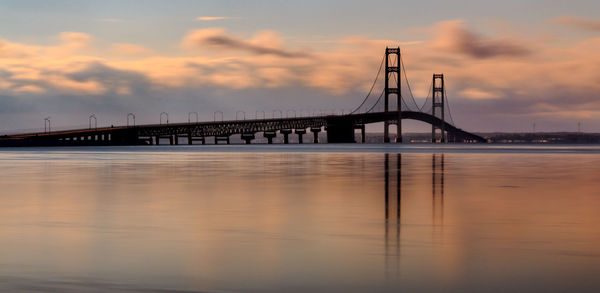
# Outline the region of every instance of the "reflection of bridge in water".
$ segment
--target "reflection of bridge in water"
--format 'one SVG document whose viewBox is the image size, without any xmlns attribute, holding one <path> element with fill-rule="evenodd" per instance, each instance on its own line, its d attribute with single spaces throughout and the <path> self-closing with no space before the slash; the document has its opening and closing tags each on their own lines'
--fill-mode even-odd
<svg viewBox="0 0 600 293">
<path fill-rule="evenodd" d="M 400 250 L 402 218 L 402 154 L 399 153 L 395 155 L 396 161 L 395 167 L 389 165 L 393 164 L 393 157 L 386 153 L 384 160 L 384 178 L 385 226 L 385 263 L 386 275 L 389 271 L 391 256 L 395 256 L 396 269 L 399 270 L 400 256 L 401 252 Z M 439 229 L 443 228 L 444 212 L 444 183 L 445 163 L 444 154 L 432 154 L 431 173 L 432 214 L 431 224 L 433 232 L 440 232 Z M 395 197 L 390 191 L 391 182 L 390 178 L 395 178 Z M 392 173 L 395 169 L 395 177 Z M 392 252 L 392 246 L 396 250 Z M 392 218 L 395 214 L 395 220 Z"/>
<path fill-rule="evenodd" d="M 445 163 L 444 154 L 432 154 L 431 174 L 432 208 L 433 224 L 442 224 L 443 215 L 444 193 L 444 183 Z M 391 174 L 390 170 L 395 170 L 396 174 L 396 185 L 396 200 L 395 212 L 396 218 L 399 222 L 401 218 L 402 180 L 402 154 L 399 153 L 395 155 L 396 159 L 396 167 L 393 169 L 390 168 L 390 164 L 394 160 L 390 158 L 390 154 L 385 154 L 384 164 L 385 206 L 385 218 L 386 222 L 389 222 L 391 217 L 391 212 L 394 207 L 390 204 L 392 197 L 391 198 L 390 188 L 391 182 L 390 180 Z"/>
<path fill-rule="evenodd" d="M 326 115 L 307 117 L 295 117 L 241 120 L 177 123 L 153 124 L 124 126 L 101 128 L 92 127 L 91 119 L 89 129 L 81 129 L 61 131 L 50 131 L 50 122 L 48 117 L 44 122 L 48 124 L 48 131 L 37 133 L 26 133 L 0 137 L 0 146 L 62 146 L 111 145 L 137 145 L 160 144 L 161 139 L 168 139 L 171 145 L 178 144 L 181 137 L 187 139 L 187 144 L 199 143 L 205 144 L 210 136 L 216 145 L 220 142 L 229 144 L 231 135 L 240 135 L 242 140 L 249 144 L 256 138 L 256 134 L 260 132 L 270 145 L 278 134 L 283 137 L 283 144 L 289 143 L 289 135 L 294 134 L 298 135 L 298 142 L 303 144 L 303 136 L 309 131 L 313 133 L 313 143 L 319 143 L 319 132 L 326 130 L 328 143 L 355 143 L 355 130 L 361 130 L 361 142 L 365 142 L 365 124 L 384 122 L 384 142 L 390 142 L 389 125 L 396 125 L 396 142 L 402 142 L 402 120 L 409 119 L 425 122 L 432 126 L 431 142 L 486 142 L 484 138 L 457 128 L 452 120 L 444 82 L 444 74 L 434 74 L 429 94 L 422 106 L 418 106 L 413 96 L 402 60 L 399 48 L 386 48 L 386 52 L 370 91 L 359 106 L 347 115 Z M 374 89 L 379 82 L 383 70 L 383 89 L 378 97 L 372 94 Z M 395 109 L 390 108 L 391 96 L 396 96 Z"/>
</svg>

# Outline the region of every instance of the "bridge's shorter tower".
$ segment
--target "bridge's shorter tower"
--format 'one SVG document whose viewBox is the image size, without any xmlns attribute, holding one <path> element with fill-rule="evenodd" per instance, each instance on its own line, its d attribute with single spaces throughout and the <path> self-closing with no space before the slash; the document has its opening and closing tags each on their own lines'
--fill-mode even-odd
<svg viewBox="0 0 600 293">
<path fill-rule="evenodd" d="M 436 125 L 436 123 L 432 123 L 432 137 L 431 139 L 432 143 L 437 142 L 437 130 L 440 130 L 440 143 L 446 143 L 445 122 L 445 95 L 444 74 L 433 74 L 432 93 L 432 116 L 437 117 L 441 119 L 441 125 Z"/>
<path fill-rule="evenodd" d="M 389 95 L 396 95 L 397 99 L 397 109 L 398 113 L 397 120 L 397 137 L 396 142 L 402 142 L 401 117 L 401 104 L 402 106 L 401 97 L 401 70 L 400 63 L 401 53 L 399 47 L 395 48 L 386 47 L 385 58 L 385 90 L 384 111 L 389 113 Z M 390 142 L 389 135 L 389 121 L 384 121 L 384 142 Z M 390 77 L 395 78 L 395 82 L 390 84 Z M 395 55 L 395 60 L 391 60 L 389 59 Z M 395 64 L 390 65 L 390 61 Z"/>
</svg>

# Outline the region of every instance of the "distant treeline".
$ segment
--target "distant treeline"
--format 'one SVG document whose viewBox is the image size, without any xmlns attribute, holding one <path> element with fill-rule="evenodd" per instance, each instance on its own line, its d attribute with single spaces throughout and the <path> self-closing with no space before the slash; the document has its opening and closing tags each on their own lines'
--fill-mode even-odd
<svg viewBox="0 0 600 293">
<path fill-rule="evenodd" d="M 535 133 L 475 133 L 494 143 L 573 143 L 577 144 L 600 143 L 600 133 L 585 133 L 563 132 L 537 132 Z M 428 142 L 431 138 L 431 133 L 405 133 L 403 139 L 407 142 Z M 377 137 L 382 139 L 383 135 L 381 134 L 372 134 L 369 140 L 378 141 Z"/>
</svg>

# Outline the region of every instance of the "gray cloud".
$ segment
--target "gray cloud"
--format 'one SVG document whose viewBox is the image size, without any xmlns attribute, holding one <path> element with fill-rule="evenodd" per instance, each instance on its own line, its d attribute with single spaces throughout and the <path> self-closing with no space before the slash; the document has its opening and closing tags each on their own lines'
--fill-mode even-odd
<svg viewBox="0 0 600 293">
<path fill-rule="evenodd" d="M 481 59 L 504 56 L 509 56 L 516 57 L 529 55 L 531 51 L 514 40 L 506 39 L 487 39 L 480 35 L 471 31 L 460 22 L 447 22 L 440 25 L 440 31 L 438 37 L 438 44 L 450 50 L 475 58 Z"/>
<path fill-rule="evenodd" d="M 257 44 L 228 35 L 225 31 L 216 31 L 212 30 L 210 34 L 203 34 L 201 33 L 195 36 L 192 35 L 191 41 L 200 46 L 206 45 L 220 48 L 245 51 L 257 55 L 273 55 L 286 58 L 302 58 L 311 56 L 305 52 L 294 51 Z"/>
<path fill-rule="evenodd" d="M 65 75 L 70 79 L 80 82 L 93 81 L 100 83 L 112 93 L 118 93 L 119 90 L 126 89 L 130 92 L 133 93 L 143 94 L 148 92 L 152 84 L 148 78 L 143 74 L 139 72 L 127 70 L 121 70 L 110 67 L 100 62 L 92 62 L 85 68 L 77 72 Z"/>
</svg>

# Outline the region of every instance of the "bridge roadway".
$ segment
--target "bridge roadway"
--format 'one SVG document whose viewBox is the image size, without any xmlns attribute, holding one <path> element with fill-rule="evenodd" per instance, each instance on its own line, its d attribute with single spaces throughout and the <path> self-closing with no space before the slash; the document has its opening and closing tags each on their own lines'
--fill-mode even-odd
<svg viewBox="0 0 600 293">
<path fill-rule="evenodd" d="M 276 136 L 278 131 L 283 135 L 285 144 L 289 142 L 289 135 L 293 133 L 299 134 L 299 142 L 302 143 L 303 134 L 307 133 L 306 129 L 310 129 L 313 134 L 313 141 L 318 143 L 318 134 L 324 127 L 327 132 L 328 143 L 350 143 L 355 142 L 355 129 L 361 129 L 362 142 L 364 142 L 366 124 L 388 121 L 393 125 L 397 120 L 397 111 L 385 112 L 305 117 L 240 120 L 188 123 L 154 124 L 131 126 L 121 126 L 106 128 L 84 129 L 38 133 L 20 134 L 0 137 L 0 146 L 75 146 L 98 145 L 137 145 L 158 144 L 163 139 L 168 139 L 170 144 L 179 144 L 179 137 L 186 137 L 189 145 L 196 141 L 206 143 L 206 137 L 214 137 L 214 143 L 224 142 L 228 144 L 230 135 L 240 134 L 242 139 L 249 143 L 255 138 L 255 134 L 261 132 L 270 144 Z M 445 126 L 449 142 L 487 142 L 484 138 L 457 128 L 446 122 Z M 401 111 L 402 119 L 410 119 L 422 121 L 430 124 L 441 125 L 444 121 L 427 113 L 408 111 Z"/>
</svg>

